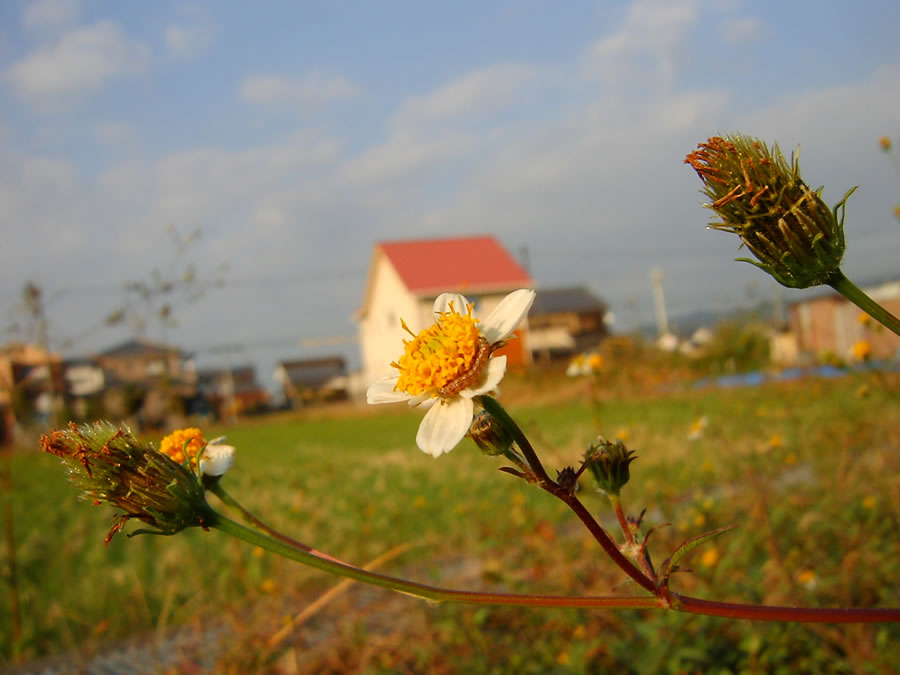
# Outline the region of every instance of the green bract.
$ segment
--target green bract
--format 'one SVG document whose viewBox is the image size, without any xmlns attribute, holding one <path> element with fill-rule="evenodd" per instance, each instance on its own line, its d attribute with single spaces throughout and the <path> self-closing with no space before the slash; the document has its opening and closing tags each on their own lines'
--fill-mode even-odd
<svg viewBox="0 0 900 675">
<path fill-rule="evenodd" d="M 709 138 L 685 159 L 697 172 L 705 186 L 704 192 L 712 201 L 706 205 L 721 217 L 723 221 L 710 223 L 710 228 L 736 233 L 758 260 L 740 259 L 763 269 L 783 285 L 794 288 L 805 288 L 827 283 L 838 273 L 845 247 L 843 227 L 845 201 L 856 188 L 850 189 L 832 210 L 821 200 L 821 190 L 812 190 L 801 180 L 797 158 L 793 156 L 788 164 L 776 143 L 771 149 L 755 138 L 739 135 Z"/>
</svg>

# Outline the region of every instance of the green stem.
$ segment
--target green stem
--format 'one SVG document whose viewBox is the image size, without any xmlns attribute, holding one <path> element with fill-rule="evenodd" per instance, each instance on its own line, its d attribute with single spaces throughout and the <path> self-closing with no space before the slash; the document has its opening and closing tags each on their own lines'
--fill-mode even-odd
<svg viewBox="0 0 900 675">
<path fill-rule="evenodd" d="M 711 601 L 675 594 L 670 600 L 654 597 L 562 596 L 494 593 L 459 591 L 425 585 L 371 572 L 328 558 L 323 558 L 269 537 L 229 519 L 210 509 L 203 518 L 205 525 L 285 557 L 327 572 L 434 602 L 455 602 L 468 604 L 568 608 L 601 608 L 662 609 L 668 607 L 682 612 L 738 619 L 789 622 L 846 623 L 900 622 L 900 609 L 833 609 L 751 605 Z"/>
<path fill-rule="evenodd" d="M 220 479 L 207 483 L 207 489 L 212 492 L 225 504 L 239 511 L 243 518 L 254 527 L 285 544 L 293 548 L 302 550 L 320 557 L 345 564 L 349 564 L 290 537 L 276 530 L 259 519 L 246 509 L 222 487 Z"/>
<path fill-rule="evenodd" d="M 567 596 L 514 594 L 460 591 L 430 586 L 400 579 L 364 570 L 330 558 L 324 558 L 303 549 L 298 549 L 283 542 L 269 537 L 232 520 L 210 509 L 209 513 L 205 514 L 204 523 L 206 527 L 213 528 L 287 558 L 327 572 L 434 602 L 448 601 L 472 604 L 572 608 L 633 608 L 656 609 L 662 608 L 662 603 L 658 598 L 642 596 L 638 597 Z"/>
<path fill-rule="evenodd" d="M 513 419 L 499 403 L 496 399 L 486 395 L 479 397 L 482 407 L 511 433 L 539 483 L 554 484 L 554 482 L 546 472 L 529 440 Z"/>
<path fill-rule="evenodd" d="M 878 303 L 873 300 L 850 280 L 845 276 L 841 270 L 837 270 L 827 281 L 829 285 L 872 317 L 894 333 L 900 336 L 900 320 Z"/>
</svg>

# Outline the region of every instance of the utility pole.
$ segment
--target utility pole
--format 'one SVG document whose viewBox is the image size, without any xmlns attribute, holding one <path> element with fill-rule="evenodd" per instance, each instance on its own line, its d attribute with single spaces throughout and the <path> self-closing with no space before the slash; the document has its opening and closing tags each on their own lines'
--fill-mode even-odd
<svg viewBox="0 0 900 675">
<path fill-rule="evenodd" d="M 26 311 L 32 322 L 32 327 L 36 330 L 38 347 L 43 351 L 44 366 L 47 372 L 49 392 L 45 392 L 49 399 L 48 421 L 51 427 L 56 428 L 58 425 L 57 414 L 60 402 L 57 398 L 56 375 L 50 351 L 50 344 L 48 327 L 42 290 L 37 284 L 29 281 L 25 285 L 23 292 L 23 303 Z"/>
<path fill-rule="evenodd" d="M 220 353 L 224 355 L 226 367 L 224 371 L 225 375 L 224 392 L 225 422 L 233 425 L 239 422 L 236 401 L 236 390 L 234 380 L 232 354 L 241 350 L 243 346 L 236 344 L 225 344 L 210 350 L 214 353 Z"/>
<path fill-rule="evenodd" d="M 653 288 L 654 301 L 658 334 L 661 337 L 669 333 L 662 281 L 663 277 L 661 269 L 657 267 L 651 271 L 650 277 Z"/>
</svg>

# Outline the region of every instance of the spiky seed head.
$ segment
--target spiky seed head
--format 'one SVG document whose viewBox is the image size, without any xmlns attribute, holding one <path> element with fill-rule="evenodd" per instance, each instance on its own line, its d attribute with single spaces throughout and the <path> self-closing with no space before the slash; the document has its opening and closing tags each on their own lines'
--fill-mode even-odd
<svg viewBox="0 0 900 675">
<path fill-rule="evenodd" d="M 795 288 L 805 288 L 825 283 L 838 271 L 845 249 L 843 226 L 845 202 L 855 188 L 849 190 L 832 210 L 821 200 L 821 188 L 813 190 L 802 181 L 796 154 L 788 163 L 777 144 L 770 148 L 758 139 L 741 135 L 713 136 L 687 156 L 685 162 L 694 168 L 704 184 L 704 192 L 711 201 L 706 205 L 723 219 L 709 224 L 711 228 L 735 233 L 758 260 L 740 259 L 762 268 L 784 286 Z"/>
<path fill-rule="evenodd" d="M 78 425 L 71 423 L 68 429 L 55 431 L 41 437 L 40 443 L 43 450 L 62 459 L 68 470 L 70 480 L 82 493 L 82 497 L 96 503 L 108 503 L 121 511 L 106 538 L 106 544 L 131 519 L 135 518 L 151 526 L 160 534 L 173 534 L 191 526 L 205 526 L 214 515 L 205 500 L 203 487 L 195 474 L 148 444 L 140 442 L 127 427 L 113 425 L 107 422 Z"/>
</svg>

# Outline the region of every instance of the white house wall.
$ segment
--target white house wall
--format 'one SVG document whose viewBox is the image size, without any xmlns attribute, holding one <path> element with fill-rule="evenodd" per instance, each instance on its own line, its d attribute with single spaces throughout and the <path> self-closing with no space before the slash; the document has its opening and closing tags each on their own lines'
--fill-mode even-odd
<svg viewBox="0 0 900 675">
<path fill-rule="evenodd" d="M 402 354 L 402 338 L 409 335 L 401 328 L 400 319 L 404 319 L 414 332 L 424 328 L 415 298 L 408 291 L 394 268 L 384 255 L 377 255 L 374 264 L 371 293 L 365 315 L 360 322 L 361 347 L 365 379 L 369 384 L 379 377 L 391 371 L 390 364 Z"/>
</svg>

